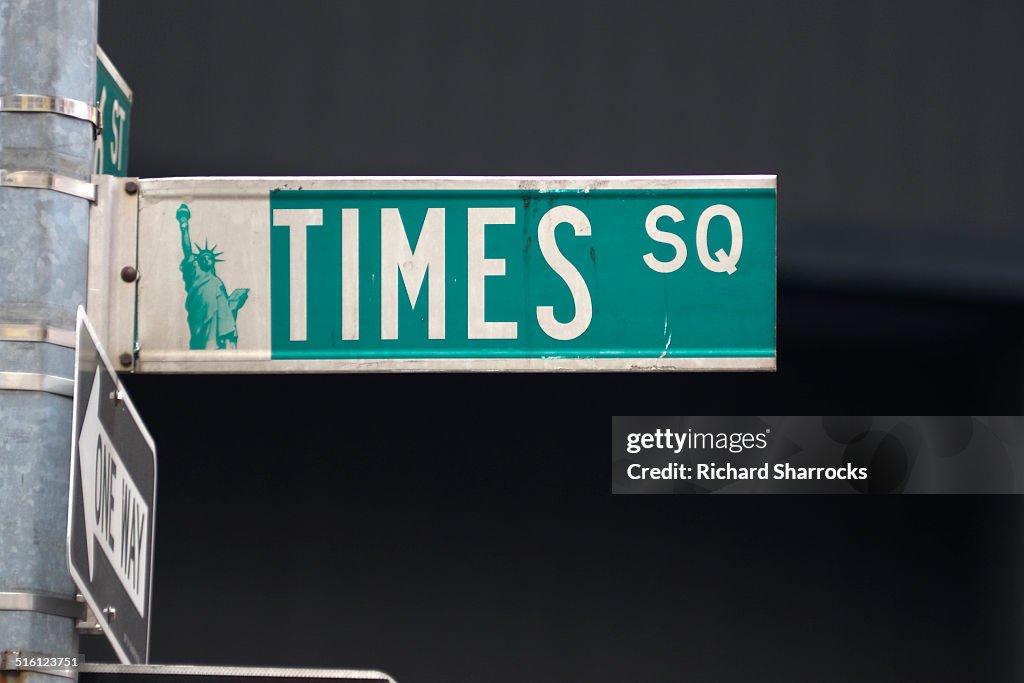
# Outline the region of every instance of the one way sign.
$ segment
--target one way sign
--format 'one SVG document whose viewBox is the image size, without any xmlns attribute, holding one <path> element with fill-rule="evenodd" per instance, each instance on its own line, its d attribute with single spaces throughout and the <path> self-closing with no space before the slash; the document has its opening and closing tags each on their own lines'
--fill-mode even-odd
<svg viewBox="0 0 1024 683">
<path fill-rule="evenodd" d="M 148 653 L 156 475 L 155 446 L 117 378 L 81 308 L 78 315 L 71 488 L 68 533 L 69 568 L 74 579 L 123 664 L 148 662 Z"/>
</svg>

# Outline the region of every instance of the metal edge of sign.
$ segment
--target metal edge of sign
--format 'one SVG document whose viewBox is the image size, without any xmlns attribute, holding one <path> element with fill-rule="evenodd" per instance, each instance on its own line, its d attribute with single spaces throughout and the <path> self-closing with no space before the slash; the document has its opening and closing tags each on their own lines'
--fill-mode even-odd
<svg viewBox="0 0 1024 683">
<path fill-rule="evenodd" d="M 214 360 L 177 358 L 164 360 L 148 360 L 143 349 L 137 361 L 136 372 L 153 374 L 198 372 L 209 373 L 347 373 L 370 372 L 378 373 L 401 372 L 407 373 L 472 372 L 645 372 L 687 371 L 691 372 L 776 371 L 776 356 L 727 357 L 619 358 L 378 358 L 352 359 L 265 359 Z"/>
<path fill-rule="evenodd" d="M 87 328 L 93 339 L 104 370 L 112 376 L 116 390 L 122 392 L 125 406 L 139 427 L 141 435 L 153 453 L 153 499 L 151 515 L 150 555 L 148 582 L 146 653 L 148 662 L 148 647 L 151 634 L 151 622 L 153 585 L 152 581 L 155 552 L 157 468 L 155 443 L 142 421 L 122 384 L 88 318 L 84 308 L 80 304 L 77 309 L 76 330 L 76 350 L 74 368 L 74 390 L 72 416 L 71 462 L 69 480 L 69 497 L 66 542 L 66 555 L 69 572 L 90 608 L 94 617 L 107 636 L 108 641 L 124 665 L 133 665 L 123 648 L 111 635 L 112 631 L 99 603 L 87 588 L 84 579 L 75 569 L 71 556 L 72 519 L 75 507 L 75 472 L 78 461 L 77 442 L 78 436 L 77 413 L 81 398 L 77 379 L 80 371 L 78 349 L 81 343 L 82 328 Z"/>
<path fill-rule="evenodd" d="M 779 303 L 778 288 L 778 240 L 779 242 L 777 187 L 777 176 L 773 176 L 773 185 L 776 191 L 776 200 L 774 204 L 773 220 L 775 225 L 774 234 L 774 243 L 772 246 L 772 270 L 774 291 L 773 332 L 773 339 L 774 355 L 773 353 L 771 372 L 777 372 L 776 363 L 779 345 L 778 336 Z"/>
<path fill-rule="evenodd" d="M 122 90 L 128 98 L 129 103 L 133 103 L 133 94 L 132 90 L 128 85 L 126 81 L 100 46 L 97 43 L 96 52 L 97 59 L 104 66 L 115 82 Z"/>
<path fill-rule="evenodd" d="M 157 199 L 185 194 L 204 196 L 240 196 L 261 195 L 271 190 L 460 190 L 582 191 L 625 190 L 682 190 L 777 189 L 777 175 L 651 175 L 647 176 L 345 176 L 226 176 L 152 178 L 139 180 L 141 195 Z"/>
<path fill-rule="evenodd" d="M 380 680 L 396 683 L 395 679 L 385 672 L 365 669 L 330 669 L 308 668 L 269 667 L 216 666 L 206 665 L 158 665 L 154 664 L 140 665 L 129 664 L 81 663 L 78 668 L 79 672 L 105 674 L 133 674 L 196 676 L 251 677 L 308 678 L 338 679 L 343 678 L 362 680 Z"/>
<path fill-rule="evenodd" d="M 119 276 L 123 266 L 137 266 L 138 210 L 138 195 L 126 193 L 125 186 L 132 178 L 96 174 L 92 177 L 98 187 L 98 201 L 90 207 L 88 288 L 86 306 L 91 316 L 90 325 L 101 333 L 98 338 L 103 346 L 116 358 L 125 352 L 134 355 L 135 334 L 134 329 L 137 281 L 127 283 Z M 122 371 L 131 370 L 126 366 Z"/>
</svg>

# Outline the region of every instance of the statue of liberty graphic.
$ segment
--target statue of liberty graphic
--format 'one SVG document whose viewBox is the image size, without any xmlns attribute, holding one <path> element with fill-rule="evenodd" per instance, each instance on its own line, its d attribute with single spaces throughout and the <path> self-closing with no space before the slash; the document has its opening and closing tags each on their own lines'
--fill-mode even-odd
<svg viewBox="0 0 1024 683">
<path fill-rule="evenodd" d="M 237 314 L 247 300 L 249 288 L 237 288 L 228 295 L 223 281 L 216 274 L 216 263 L 222 262 L 222 252 L 216 252 L 217 244 L 210 248 L 207 240 L 201 249 L 197 242 L 193 253 L 189 229 L 190 210 L 186 204 L 181 204 L 176 213 L 181 233 L 181 244 L 183 256 L 180 266 L 187 294 L 185 304 L 190 335 L 189 349 L 236 349 L 238 337 L 236 324 Z"/>
</svg>

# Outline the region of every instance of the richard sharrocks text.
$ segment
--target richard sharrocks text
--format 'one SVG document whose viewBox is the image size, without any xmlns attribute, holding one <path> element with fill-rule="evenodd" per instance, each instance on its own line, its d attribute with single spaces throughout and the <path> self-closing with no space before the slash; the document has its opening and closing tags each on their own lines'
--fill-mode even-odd
<svg viewBox="0 0 1024 683">
<path fill-rule="evenodd" d="M 788 480 L 863 480 L 867 478 L 867 467 L 855 467 L 848 463 L 840 467 L 796 467 L 786 463 L 766 464 L 751 466 L 735 466 L 730 463 L 723 465 L 712 463 L 687 465 L 678 462 L 655 467 L 649 467 L 634 463 L 627 467 L 627 476 L 634 480 Z"/>
</svg>

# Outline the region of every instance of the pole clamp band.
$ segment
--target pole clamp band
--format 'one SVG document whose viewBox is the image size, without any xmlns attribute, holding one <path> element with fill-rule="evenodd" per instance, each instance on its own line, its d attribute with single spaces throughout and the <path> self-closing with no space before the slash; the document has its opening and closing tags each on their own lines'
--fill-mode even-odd
<svg viewBox="0 0 1024 683">
<path fill-rule="evenodd" d="M 0 592 L 0 610 L 33 612 L 69 618 L 82 619 L 86 616 L 85 603 L 76 598 L 47 592 L 13 591 Z"/>
<path fill-rule="evenodd" d="M 52 190 L 95 202 L 96 198 L 96 185 L 91 183 L 67 176 L 45 171 L 0 169 L 0 186 Z"/>
<path fill-rule="evenodd" d="M 0 323 L 0 341 L 27 342 L 41 342 L 69 348 L 75 348 L 75 331 L 50 326 L 43 323 L 32 323 L 28 324 L 18 323 Z"/>
<path fill-rule="evenodd" d="M 65 656 L 61 657 L 44 653 L 13 650 L 5 650 L 0 653 L 0 671 L 21 671 L 52 675 L 77 680 L 77 666 L 79 657 L 75 656 L 69 657 Z"/>
<path fill-rule="evenodd" d="M 102 128 L 101 112 L 96 106 L 80 100 L 49 95 L 27 94 L 8 94 L 0 96 L 0 112 L 41 113 L 49 113 L 61 115 L 86 121 L 92 124 L 94 132 L 94 137 L 98 136 Z"/>
<path fill-rule="evenodd" d="M 45 392 L 70 397 L 74 395 L 74 383 L 72 379 L 40 373 L 28 372 L 0 371 L 0 390 L 12 390 Z M 13 608 L 4 608 L 3 596 L 8 594 L 0 592 L 0 610 Z"/>
</svg>

